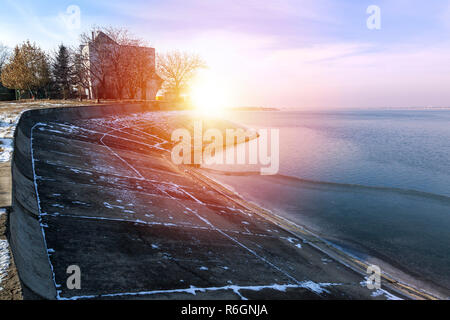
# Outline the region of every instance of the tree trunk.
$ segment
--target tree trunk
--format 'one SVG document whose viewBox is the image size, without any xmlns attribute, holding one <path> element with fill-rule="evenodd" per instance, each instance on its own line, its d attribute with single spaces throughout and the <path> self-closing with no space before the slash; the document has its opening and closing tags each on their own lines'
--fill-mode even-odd
<svg viewBox="0 0 450 320">
<path fill-rule="evenodd" d="M 145 101 L 146 99 L 147 101 L 147 87 L 146 83 L 144 83 L 141 88 L 141 99 Z"/>
</svg>

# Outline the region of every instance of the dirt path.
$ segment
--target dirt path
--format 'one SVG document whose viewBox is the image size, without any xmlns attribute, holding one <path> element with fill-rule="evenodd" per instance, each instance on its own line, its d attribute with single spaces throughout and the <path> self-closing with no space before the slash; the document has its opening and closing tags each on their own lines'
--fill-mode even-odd
<svg viewBox="0 0 450 320">
<path fill-rule="evenodd" d="M 8 250 L 10 259 L 9 260 L 9 266 L 4 277 L 1 281 L 0 286 L 0 300 L 22 300 L 22 290 L 20 282 L 18 277 L 17 272 L 12 255 L 10 250 Z M 5 243 L 6 238 L 5 234 L 6 224 L 6 214 L 0 215 L 0 243 Z"/>
<path fill-rule="evenodd" d="M 18 277 L 17 272 L 7 240 L 7 233 L 6 235 L 8 215 L 7 209 L 0 209 L 0 300 L 22 300 L 22 291 L 20 282 Z M 9 207 L 11 203 L 11 186 L 10 167 L 9 163 L 0 163 L 0 207 L 5 208 Z M 2 270 L 4 266 L 7 266 L 6 270 Z"/>
</svg>

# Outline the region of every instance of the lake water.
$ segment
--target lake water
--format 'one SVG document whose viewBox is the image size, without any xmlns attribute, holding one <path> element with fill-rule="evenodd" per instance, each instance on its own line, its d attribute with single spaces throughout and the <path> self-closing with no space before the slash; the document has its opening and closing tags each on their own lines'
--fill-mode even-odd
<svg viewBox="0 0 450 320">
<path fill-rule="evenodd" d="M 337 246 L 367 261 L 379 264 L 384 270 L 409 282 L 417 282 L 423 289 L 436 290 L 448 294 L 450 287 L 450 110 L 374 110 L 362 111 L 305 112 L 301 111 L 259 112 L 236 112 L 227 116 L 230 120 L 241 123 L 253 128 L 278 128 L 280 132 L 280 174 L 273 176 L 259 176 L 257 168 L 250 166 L 213 165 L 213 169 L 241 173 L 231 175 L 211 174 L 214 178 L 230 186 L 245 197 L 306 227 Z"/>
</svg>

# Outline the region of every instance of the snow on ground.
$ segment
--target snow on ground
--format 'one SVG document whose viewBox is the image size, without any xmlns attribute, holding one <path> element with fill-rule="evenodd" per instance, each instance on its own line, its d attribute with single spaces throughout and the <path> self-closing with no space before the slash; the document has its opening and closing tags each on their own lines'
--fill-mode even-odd
<svg viewBox="0 0 450 320">
<path fill-rule="evenodd" d="M 62 103 L 43 101 L 38 101 L 34 102 L 8 102 L 0 103 L 0 163 L 10 161 L 13 150 L 13 140 L 15 128 L 23 112 L 27 110 L 39 108 L 47 108 L 68 106 L 73 105 L 73 102 L 68 102 Z"/>
<path fill-rule="evenodd" d="M 13 151 L 13 139 L 1 139 L 0 137 L 0 163 L 3 162 L 7 162 L 11 160 L 12 153 Z"/>
<path fill-rule="evenodd" d="M 8 244 L 7 240 L 0 240 L 0 291 L 3 290 L 2 284 L 2 280 L 7 276 L 7 272 L 10 264 L 10 258 Z"/>
<path fill-rule="evenodd" d="M 387 300 L 403 300 L 403 299 L 381 288 L 379 289 L 377 289 L 372 292 L 371 296 L 374 297 L 384 296 Z M 365 277 L 365 280 L 359 283 L 363 287 L 367 287 L 367 286 L 369 282 L 368 277 Z"/>
<path fill-rule="evenodd" d="M 19 112 L 15 111 L 11 111 L 0 113 L 0 138 L 4 139 L 5 138 L 13 138 L 15 127 L 16 126 L 23 111 L 22 110 Z"/>
<path fill-rule="evenodd" d="M 2 280 L 7 276 L 7 272 L 10 264 L 9 246 L 7 240 L 0 240 L 0 291 L 3 290 L 2 284 Z M 6 210 L 4 209 L 0 209 L 0 216 L 6 214 Z"/>
<path fill-rule="evenodd" d="M 19 112 L 15 111 L 9 111 L 7 112 L 0 113 L 0 162 L 6 162 L 10 161 L 13 150 L 13 137 L 15 128 L 17 124 L 22 113 L 22 111 Z"/>
</svg>

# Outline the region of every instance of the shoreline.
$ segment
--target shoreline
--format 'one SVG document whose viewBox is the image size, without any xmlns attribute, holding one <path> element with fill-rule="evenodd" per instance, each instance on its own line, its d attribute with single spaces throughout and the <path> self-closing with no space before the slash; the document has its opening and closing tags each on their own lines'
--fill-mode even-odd
<svg viewBox="0 0 450 320">
<path fill-rule="evenodd" d="M 217 191 L 228 199 L 229 203 L 234 203 L 250 210 L 266 220 L 281 228 L 290 234 L 303 240 L 312 247 L 330 257 L 341 265 L 345 266 L 363 276 L 362 279 L 366 276 L 363 263 L 339 250 L 327 243 L 304 228 L 262 207 L 250 202 L 244 198 L 230 190 L 217 181 L 203 174 L 196 169 L 191 167 L 185 167 L 189 175 L 198 181 L 211 187 L 212 189 Z M 435 299 L 436 297 L 425 292 L 418 291 L 406 284 L 401 283 L 387 276 L 383 277 L 383 291 L 385 287 L 391 292 L 385 291 L 378 294 L 388 298 L 395 296 L 390 296 L 390 292 L 398 293 L 401 297 L 407 297 L 415 299 Z"/>
<path fill-rule="evenodd" d="M 357 272 L 363 276 L 367 276 L 366 269 L 372 264 L 367 261 L 336 244 L 329 241 L 309 230 L 307 226 L 303 225 L 299 225 L 285 217 L 281 216 L 272 210 L 267 208 L 246 198 L 235 191 L 230 189 L 231 187 L 202 172 L 196 173 L 204 177 L 213 188 L 215 187 L 222 191 L 232 201 L 236 201 L 235 197 L 239 198 L 238 203 L 256 212 L 265 218 L 306 241 L 322 252 L 328 255 L 333 259 Z M 407 273 L 395 268 L 390 272 L 382 272 L 382 278 L 386 283 L 387 288 L 400 294 L 408 296 L 414 299 L 426 299 L 435 300 L 449 298 L 439 293 L 418 288 L 418 287 L 395 274 L 399 272 L 420 283 L 420 280 L 415 279 Z M 384 265 L 392 266 L 389 262 L 378 260 Z M 370 257 L 377 260 L 377 257 Z M 209 171 L 200 168 L 200 170 Z"/>
<path fill-rule="evenodd" d="M 137 295 L 151 299 L 165 297 L 179 299 L 198 292 L 192 286 L 205 293 L 193 299 L 231 298 L 236 299 L 387 299 L 407 298 L 411 296 L 385 289 L 374 292 L 366 287 L 364 277 L 316 248 L 316 244 L 296 235 L 273 221 L 273 215 L 264 217 L 262 210 L 237 198 L 232 201 L 193 169 L 174 165 L 170 159 L 171 143 L 161 148 L 161 136 L 184 121 L 175 114 L 170 115 L 175 122 L 170 125 L 163 120 L 167 114 L 120 108 L 112 106 L 99 108 L 34 111 L 23 116 L 16 131 L 15 146 L 30 146 L 26 149 L 16 148 L 13 158 L 13 192 L 17 201 L 11 219 L 11 245 L 21 278 L 34 294 L 50 299 L 91 299 L 114 296 L 126 299 Z M 65 282 L 67 262 L 77 261 L 86 276 L 81 292 L 72 292 L 59 284 Z M 40 223 L 26 224 L 33 216 L 38 216 Z M 28 200 L 34 193 L 38 203 Z M 26 241 L 33 236 L 35 241 Z M 60 156 L 56 160 L 54 151 Z M 162 273 L 170 276 L 161 278 Z"/>
<path fill-rule="evenodd" d="M 450 296 L 448 287 L 443 286 L 435 279 L 429 277 L 425 277 L 413 269 L 409 268 L 407 264 L 398 262 L 393 256 L 388 256 L 382 251 L 359 242 L 354 239 L 344 238 L 334 235 L 318 224 L 303 218 L 303 221 L 298 221 L 294 215 L 279 204 L 268 200 L 265 202 L 253 197 L 252 189 L 248 185 L 237 192 L 233 186 L 239 186 L 239 182 L 235 185 L 228 181 L 225 181 L 219 177 L 237 177 L 260 176 L 259 172 L 251 171 L 226 171 L 209 167 L 199 168 L 206 174 L 216 175 L 215 177 L 207 176 L 223 187 L 227 188 L 239 196 L 271 213 L 289 221 L 301 227 L 336 249 L 343 252 L 347 255 L 362 262 L 366 265 L 378 265 L 391 278 L 414 287 L 418 290 L 425 292 L 441 299 L 448 299 Z M 262 179 L 273 179 L 277 180 L 282 179 L 299 183 L 343 188 L 356 191 L 359 189 L 378 192 L 394 192 L 402 196 L 410 196 L 423 198 L 427 200 L 450 202 L 450 197 L 446 195 L 426 192 L 412 189 L 404 189 L 392 187 L 372 186 L 345 183 L 327 182 L 277 174 L 273 176 L 266 176 Z"/>
<path fill-rule="evenodd" d="M 289 180 L 297 182 L 321 185 L 333 186 L 345 188 L 349 188 L 362 189 L 378 191 L 395 192 L 399 194 L 406 195 L 421 196 L 419 197 L 430 198 L 436 200 L 446 201 L 450 202 L 450 195 L 439 193 L 435 193 L 414 189 L 410 189 L 395 187 L 386 186 L 368 185 L 359 184 L 351 183 L 346 183 L 326 181 L 321 181 L 317 180 L 307 179 L 295 176 L 281 174 L 276 174 L 271 176 L 271 177 Z M 201 167 L 202 170 L 213 174 L 217 174 L 223 176 L 260 176 L 260 172 L 256 171 L 226 171 L 214 169 L 207 167 Z"/>
</svg>

